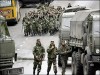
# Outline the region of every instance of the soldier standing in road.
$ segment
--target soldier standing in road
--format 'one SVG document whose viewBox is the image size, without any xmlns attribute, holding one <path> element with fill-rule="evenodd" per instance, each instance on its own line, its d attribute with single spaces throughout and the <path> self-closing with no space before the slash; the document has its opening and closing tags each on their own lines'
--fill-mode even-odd
<svg viewBox="0 0 100 75">
<path fill-rule="evenodd" d="M 72 7 L 70 3 L 69 3 L 67 8 Z"/>
<path fill-rule="evenodd" d="M 48 49 L 47 48 L 48 58 L 48 64 L 47 75 L 49 75 L 49 73 L 51 69 L 52 63 L 53 65 L 55 75 L 57 74 L 56 59 L 57 47 L 55 47 L 54 41 L 51 41 L 51 43 Z"/>
<path fill-rule="evenodd" d="M 44 47 L 41 45 L 40 39 L 37 39 L 36 46 L 35 46 L 33 51 L 34 59 L 33 74 L 34 75 L 35 75 L 35 71 L 37 67 L 38 68 L 37 70 L 37 72 L 38 70 L 37 75 L 39 75 L 39 74 L 41 70 L 42 61 L 43 61 L 45 53 L 44 55 L 45 51 Z"/>
<path fill-rule="evenodd" d="M 66 63 L 67 62 L 66 59 L 67 52 L 68 54 L 69 52 L 68 42 L 66 45 L 64 40 L 63 42 L 62 40 L 61 46 L 58 52 L 58 54 L 59 54 L 61 58 L 62 70 L 62 75 L 65 75 Z"/>
<path fill-rule="evenodd" d="M 28 23 L 28 18 L 27 13 L 25 13 L 25 17 L 23 18 L 22 22 L 24 29 L 24 35 L 27 36 L 28 36 L 28 31 L 27 27 Z"/>
</svg>

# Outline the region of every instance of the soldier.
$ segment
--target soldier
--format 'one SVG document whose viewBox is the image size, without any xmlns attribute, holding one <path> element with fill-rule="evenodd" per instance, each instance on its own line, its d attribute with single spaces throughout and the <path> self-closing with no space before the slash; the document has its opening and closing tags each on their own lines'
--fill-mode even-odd
<svg viewBox="0 0 100 75">
<path fill-rule="evenodd" d="M 72 7 L 70 3 L 69 3 L 67 8 Z"/>
<path fill-rule="evenodd" d="M 32 19 L 31 26 L 31 32 L 32 36 L 35 35 L 36 35 L 36 24 L 35 19 L 36 18 Z"/>
<path fill-rule="evenodd" d="M 66 64 L 67 60 L 66 62 L 66 56 L 68 52 L 69 54 L 69 49 L 68 42 L 66 45 L 64 39 L 61 44 L 61 46 L 58 52 L 58 54 L 59 54 L 61 58 L 62 70 L 62 75 L 65 75 Z"/>
<path fill-rule="evenodd" d="M 65 7 L 63 7 L 62 11 L 64 12 L 65 11 Z"/>
<path fill-rule="evenodd" d="M 40 35 L 41 37 L 42 31 L 42 24 L 41 22 L 38 26 L 38 35 Z"/>
<path fill-rule="evenodd" d="M 39 74 L 41 70 L 42 61 L 43 61 L 45 53 L 44 55 L 45 51 L 44 47 L 41 45 L 40 39 L 37 39 L 36 46 L 35 46 L 33 51 L 34 59 L 33 74 L 34 75 L 35 75 L 35 71 L 38 66 L 37 72 L 38 70 L 37 75 L 39 75 Z"/>
<path fill-rule="evenodd" d="M 25 36 L 28 36 L 28 28 L 27 30 L 28 20 L 27 13 L 25 13 L 25 17 L 23 18 L 22 23 L 24 27 L 24 32 Z"/>
<path fill-rule="evenodd" d="M 30 18 L 28 18 L 27 27 L 26 26 L 28 34 L 29 36 L 31 33 L 31 22 Z"/>
<path fill-rule="evenodd" d="M 49 75 L 49 73 L 51 69 L 52 63 L 53 65 L 55 75 L 57 74 L 56 59 L 57 47 L 55 47 L 54 41 L 51 41 L 51 43 L 48 49 L 47 48 L 48 58 L 48 64 L 47 75 Z"/>
</svg>

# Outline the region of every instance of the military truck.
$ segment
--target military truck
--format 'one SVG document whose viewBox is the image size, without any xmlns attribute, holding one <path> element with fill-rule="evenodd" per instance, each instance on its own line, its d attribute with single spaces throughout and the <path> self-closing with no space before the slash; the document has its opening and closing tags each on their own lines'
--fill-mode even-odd
<svg viewBox="0 0 100 75">
<path fill-rule="evenodd" d="M 68 8 L 61 14 L 59 20 L 60 24 L 59 27 L 60 25 L 59 30 L 59 44 L 58 49 L 60 47 L 62 39 L 63 41 L 64 39 L 67 43 L 70 38 L 70 21 L 73 17 L 77 11 L 82 10 L 89 10 L 85 8 L 87 7 L 76 6 L 78 7 L 72 7 Z M 62 64 L 61 66 L 60 56 L 58 56 L 58 66 L 60 66 L 61 68 Z M 66 64 L 67 66 L 67 61 L 69 56 L 70 58 L 72 53 L 68 53 L 70 54 L 67 54 L 66 59 Z"/>
<path fill-rule="evenodd" d="M 12 68 L 13 64 L 15 63 L 13 62 L 17 60 L 17 54 L 15 52 L 15 45 L 14 40 L 11 39 L 10 34 L 8 30 L 6 22 L 4 17 L 0 15 L 0 75 L 9 75 L 13 74 L 11 75 L 18 74 L 22 73 L 23 69 L 22 67 L 20 68 Z"/>
<path fill-rule="evenodd" d="M 71 19 L 70 24 L 70 38 L 69 42 L 72 53 L 72 75 L 95 75 L 96 71 L 96 70 L 100 70 L 100 10 L 84 10 L 86 11 L 81 11 L 77 12 L 75 16 Z"/>
</svg>

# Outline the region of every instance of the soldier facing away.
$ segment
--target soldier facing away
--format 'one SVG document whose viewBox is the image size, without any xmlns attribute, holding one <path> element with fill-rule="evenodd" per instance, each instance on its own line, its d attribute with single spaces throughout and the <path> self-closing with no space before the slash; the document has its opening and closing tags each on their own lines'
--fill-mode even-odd
<svg viewBox="0 0 100 75">
<path fill-rule="evenodd" d="M 62 70 L 62 75 L 65 75 L 66 63 L 67 62 L 66 59 L 67 52 L 68 54 L 69 52 L 68 42 L 66 46 L 64 39 L 61 44 L 61 46 L 59 50 L 58 49 L 58 54 L 59 54 L 61 58 Z"/>
<path fill-rule="evenodd" d="M 51 41 L 51 43 L 48 49 L 47 48 L 48 58 L 48 64 L 47 75 L 49 75 L 49 73 L 51 69 L 52 63 L 53 65 L 55 75 L 57 74 L 56 59 L 57 49 L 57 47 L 55 47 L 54 41 Z"/>
<path fill-rule="evenodd" d="M 38 70 L 37 75 L 39 75 L 39 74 L 41 70 L 42 61 L 43 61 L 45 53 L 45 49 L 44 48 L 41 44 L 40 39 L 37 39 L 36 44 L 36 46 L 35 46 L 33 51 L 34 59 L 33 74 L 34 75 L 35 75 L 35 71 L 37 67 L 37 72 Z"/>
</svg>

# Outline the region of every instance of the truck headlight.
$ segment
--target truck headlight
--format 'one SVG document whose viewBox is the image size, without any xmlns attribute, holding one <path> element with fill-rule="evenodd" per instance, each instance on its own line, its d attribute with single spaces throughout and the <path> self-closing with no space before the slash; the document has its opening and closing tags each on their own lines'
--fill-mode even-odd
<svg viewBox="0 0 100 75">
<path fill-rule="evenodd" d="M 100 50 L 98 49 L 96 49 L 96 53 L 99 54 L 100 52 Z"/>
</svg>

